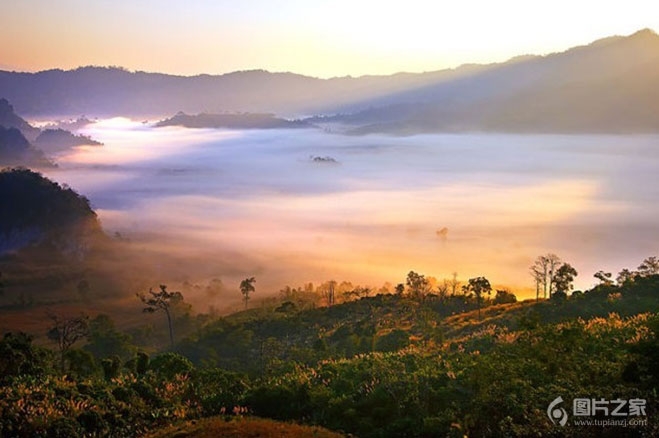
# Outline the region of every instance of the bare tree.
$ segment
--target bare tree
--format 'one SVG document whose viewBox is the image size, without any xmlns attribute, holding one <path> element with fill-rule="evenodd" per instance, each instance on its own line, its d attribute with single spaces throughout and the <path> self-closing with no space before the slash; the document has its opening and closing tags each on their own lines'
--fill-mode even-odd
<svg viewBox="0 0 659 438">
<path fill-rule="evenodd" d="M 255 292 L 255 288 L 253 284 L 256 282 L 255 277 L 251 277 L 245 279 L 241 281 L 240 286 L 240 290 L 243 296 L 243 300 L 245 304 L 245 308 L 247 309 L 249 298 L 250 300 L 250 293 Z"/>
<path fill-rule="evenodd" d="M 536 283 L 537 299 L 539 295 L 540 286 L 542 286 L 543 292 L 543 296 L 546 300 L 548 294 L 550 299 L 551 298 L 554 282 L 553 281 L 556 271 L 561 264 L 561 260 L 557 255 L 550 253 L 540 256 L 535 260 L 534 264 L 530 267 L 530 271 Z"/>
<path fill-rule="evenodd" d="M 47 337 L 57 343 L 60 355 L 60 369 L 63 374 L 65 371 L 65 356 L 70 347 L 79 340 L 89 335 L 89 316 L 82 314 L 78 317 L 67 319 L 62 318 L 52 313 L 47 313 L 48 318 L 52 320 L 53 324 L 52 328 L 47 333 Z"/>
<path fill-rule="evenodd" d="M 164 311 L 167 317 L 171 347 L 174 345 L 174 340 L 172 319 L 171 310 L 172 305 L 174 305 L 183 301 L 183 295 L 179 292 L 170 292 L 166 291 L 167 285 L 160 285 L 160 292 L 154 292 L 151 288 L 149 291 L 149 297 L 144 294 L 136 294 L 146 306 L 143 310 L 144 313 L 154 313 L 158 311 Z"/>
<path fill-rule="evenodd" d="M 451 290 L 451 296 L 455 296 L 459 286 L 460 286 L 461 282 L 457 280 L 457 276 L 458 276 L 457 272 L 452 272 L 452 277 L 449 283 Z"/>
<path fill-rule="evenodd" d="M 321 297 L 325 299 L 327 305 L 331 306 L 335 304 L 336 296 L 337 282 L 334 280 L 330 280 L 319 285 L 317 289 L 317 293 L 319 293 Z"/>
<path fill-rule="evenodd" d="M 536 288 L 536 301 L 539 301 L 539 297 L 541 286 L 544 287 L 545 277 L 544 273 L 537 264 L 536 260 L 536 264 L 530 267 L 530 273 L 534 280 Z"/>
<path fill-rule="evenodd" d="M 445 279 L 444 279 L 441 284 L 437 284 L 437 291 L 439 296 L 443 301 L 447 298 L 450 286 L 449 280 Z"/>
</svg>

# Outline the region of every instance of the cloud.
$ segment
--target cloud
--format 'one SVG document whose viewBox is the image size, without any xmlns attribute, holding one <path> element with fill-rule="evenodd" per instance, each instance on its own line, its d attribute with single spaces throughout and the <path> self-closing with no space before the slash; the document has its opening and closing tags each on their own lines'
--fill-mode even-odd
<svg viewBox="0 0 659 438">
<path fill-rule="evenodd" d="M 158 129 L 121 119 L 95 124 L 91 135 L 106 144 L 102 148 L 80 149 L 60 160 L 60 168 L 48 174 L 90 198 L 107 230 L 121 232 L 154 256 L 165 253 L 170 261 L 160 274 L 205 283 L 219 277 L 229 289 L 245 275 L 258 275 L 261 290 L 275 291 L 284 286 L 335 279 L 378 285 L 385 281 L 400 282 L 410 269 L 440 278 L 457 271 L 462 277 L 486 275 L 498 284 L 527 287 L 527 266 L 536 255 L 552 250 L 578 267 L 617 269 L 635 264 L 657 249 L 650 244 L 659 234 L 655 220 L 659 207 L 645 200 L 652 199 L 658 153 L 650 147 L 654 140 L 642 136 L 628 137 L 621 146 L 620 137 L 503 135 L 422 135 L 404 138 L 383 136 L 346 137 L 313 130 L 226 131 L 174 128 Z M 643 159 L 620 155 L 621 147 L 644 152 Z M 333 157 L 337 165 L 314 162 L 309 156 Z M 589 286 L 588 271 L 581 272 L 584 286 Z"/>
</svg>

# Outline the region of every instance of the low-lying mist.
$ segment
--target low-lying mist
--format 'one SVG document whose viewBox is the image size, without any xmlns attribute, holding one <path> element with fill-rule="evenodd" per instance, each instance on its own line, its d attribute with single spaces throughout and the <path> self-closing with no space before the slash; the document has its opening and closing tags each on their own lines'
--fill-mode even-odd
<svg viewBox="0 0 659 438">
<path fill-rule="evenodd" d="M 257 277 L 255 298 L 276 292 L 284 286 L 334 279 L 378 287 L 385 282 L 400 283 L 410 269 L 442 279 L 457 271 L 460 280 L 483 274 L 495 285 L 512 286 L 522 297 L 531 296 L 532 280 L 527 270 L 537 255 L 553 251 L 579 270 L 577 288 L 589 287 L 595 282 L 591 275 L 600 269 L 616 272 L 623 267 L 636 267 L 644 257 L 658 253 L 659 136 L 588 136 L 464 134 L 399 137 L 373 135 L 358 137 L 337 135 L 314 129 L 231 131 L 157 127 L 116 118 L 92 125 L 82 132 L 106 144 L 102 147 L 83 147 L 57 158 L 59 168 L 47 172 L 48 177 L 70 186 L 90 199 L 108 234 L 118 233 L 148 260 L 158 281 L 176 288 L 185 281 L 205 285 L 216 277 L 239 299 L 238 283 L 247 276 Z M 206 297 L 185 296 L 190 301 L 214 306 Z"/>
</svg>

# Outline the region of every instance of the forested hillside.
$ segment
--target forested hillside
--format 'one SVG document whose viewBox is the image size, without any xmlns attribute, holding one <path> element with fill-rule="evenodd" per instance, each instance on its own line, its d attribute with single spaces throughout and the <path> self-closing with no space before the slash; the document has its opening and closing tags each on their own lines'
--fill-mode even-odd
<svg viewBox="0 0 659 438">
<path fill-rule="evenodd" d="M 7 208 L 0 209 L 0 254 L 5 254 L 26 247 L 35 245 L 55 248 L 65 254 L 80 255 L 88 249 L 92 239 L 101 233 L 98 220 L 87 199 L 79 195 L 72 190 L 61 186 L 28 169 L 18 168 L 0 171 L 0 203 Z"/>
<path fill-rule="evenodd" d="M 130 337 L 116 329 L 108 317 L 61 319 L 54 317 L 49 337 L 73 340 L 55 351 L 34 345 L 29 334 L 6 334 L 1 344 L 0 433 L 12 435 L 66 434 L 70 436 L 99 433 L 137 435 L 160 426 L 180 424 L 178 431 L 197 430 L 193 423 L 177 423 L 212 415 L 232 429 L 231 423 L 249 415 L 321 426 L 362 437 L 409 436 L 527 436 L 540 433 L 547 436 L 653 436 L 659 432 L 654 422 L 624 426 L 588 427 L 555 424 L 547 415 L 547 406 L 559 396 L 567 400 L 580 397 L 645 401 L 643 415 L 632 419 L 655 418 L 657 401 L 654 389 L 659 381 L 655 365 L 659 348 L 659 266 L 651 256 L 634 271 L 623 270 L 618 283 L 603 274 L 600 286 L 567 296 L 556 292 L 547 300 L 495 304 L 487 299 L 480 302 L 467 289 L 457 295 L 417 294 L 410 285 L 394 295 L 377 295 L 322 308 L 306 307 L 285 290 L 278 303 L 207 321 L 201 329 L 167 351 L 148 353 L 133 345 Z M 166 293 L 165 287 L 149 296 L 171 305 L 185 297 Z M 143 299 L 148 308 L 157 302 Z"/>
</svg>

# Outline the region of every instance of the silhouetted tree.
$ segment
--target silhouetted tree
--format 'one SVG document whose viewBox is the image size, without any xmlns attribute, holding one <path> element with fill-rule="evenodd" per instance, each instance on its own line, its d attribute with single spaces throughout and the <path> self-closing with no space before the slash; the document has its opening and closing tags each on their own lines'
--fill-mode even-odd
<svg viewBox="0 0 659 438">
<path fill-rule="evenodd" d="M 478 319 L 481 320 L 481 306 L 483 294 L 490 295 L 492 290 L 489 280 L 484 277 L 478 277 L 469 279 L 467 284 L 463 286 L 463 290 L 466 295 L 472 293 L 476 296 L 478 311 Z"/>
<path fill-rule="evenodd" d="M 395 290 L 396 295 L 401 295 L 404 293 L 405 287 L 402 283 L 400 283 L 396 285 Z"/>
<path fill-rule="evenodd" d="M 622 286 L 626 284 L 631 283 L 634 279 L 635 273 L 626 268 L 623 268 L 618 274 L 616 278 L 616 282 L 618 286 Z"/>
<path fill-rule="evenodd" d="M 154 313 L 158 311 L 164 311 L 167 317 L 171 347 L 174 345 L 174 340 L 172 319 L 171 310 L 172 305 L 182 302 L 184 298 L 180 292 L 170 292 L 166 291 L 167 285 L 160 285 L 160 292 L 154 292 L 151 288 L 149 291 L 149 297 L 144 294 L 136 294 L 146 306 L 143 310 L 144 313 Z"/>
<path fill-rule="evenodd" d="M 647 276 L 659 274 L 659 259 L 654 256 L 646 258 L 637 269 L 637 274 L 642 277 L 647 277 Z"/>
<path fill-rule="evenodd" d="M 256 282 L 255 277 L 251 277 L 245 279 L 241 281 L 240 286 L 240 290 L 243 296 L 243 300 L 245 304 L 245 308 L 247 308 L 250 297 L 250 293 L 255 291 L 254 283 Z"/>
<path fill-rule="evenodd" d="M 441 300 L 443 301 L 447 299 L 449 292 L 450 285 L 449 280 L 444 279 L 442 283 L 437 285 L 437 292 Z"/>
<path fill-rule="evenodd" d="M 573 268 L 569 263 L 565 263 L 559 267 L 554 274 L 552 281 L 553 282 L 555 291 L 563 297 L 567 296 L 567 292 L 569 292 L 573 287 L 572 283 L 578 274 L 575 268 Z"/>
<path fill-rule="evenodd" d="M 406 284 L 408 288 L 410 296 L 417 298 L 421 297 L 429 293 L 431 289 L 429 281 L 424 276 L 413 271 L 410 271 L 407 276 L 406 280 Z"/>
<path fill-rule="evenodd" d="M 89 332 L 89 317 L 83 314 L 78 317 L 67 319 L 60 318 L 59 316 L 49 313 L 48 317 L 52 320 L 53 324 L 52 328 L 47 333 L 47 337 L 57 343 L 60 356 L 60 372 L 65 373 L 65 357 L 67 352 L 73 344 L 79 340 L 88 336 Z"/>
<path fill-rule="evenodd" d="M 594 274 L 595 278 L 599 280 L 601 285 L 607 286 L 611 286 L 613 285 L 613 281 L 611 280 L 612 274 L 601 270 Z"/>
</svg>

